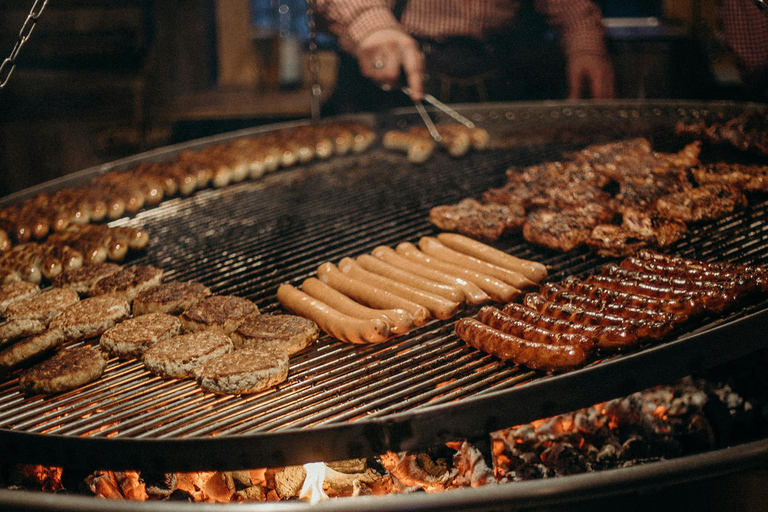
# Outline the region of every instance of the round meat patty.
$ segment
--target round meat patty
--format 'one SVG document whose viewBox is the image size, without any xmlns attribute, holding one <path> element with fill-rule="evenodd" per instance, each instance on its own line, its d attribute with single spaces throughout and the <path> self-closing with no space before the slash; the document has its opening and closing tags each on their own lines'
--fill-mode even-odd
<svg viewBox="0 0 768 512">
<path fill-rule="evenodd" d="M 143 353 L 142 360 L 147 369 L 157 375 L 164 377 L 179 378 L 192 377 L 196 367 L 214 357 L 230 352 L 233 347 L 230 338 L 221 332 L 211 331 L 206 331 L 174 336 L 158 342 Z"/>
<path fill-rule="evenodd" d="M 61 329 L 68 340 L 79 340 L 99 336 L 117 323 L 128 317 L 130 313 L 130 306 L 123 298 L 109 295 L 86 298 L 72 305 L 51 321 L 49 327 Z"/>
<path fill-rule="evenodd" d="M 132 303 L 135 297 L 142 291 L 157 285 L 161 282 L 163 275 L 163 271 L 156 267 L 145 265 L 136 265 L 138 266 L 125 267 L 113 274 L 98 280 L 94 283 L 89 292 L 91 296 L 108 295 L 118 296 L 124 298 L 128 303 Z"/>
<path fill-rule="evenodd" d="M 289 355 L 299 352 L 318 339 L 319 335 L 319 329 L 316 323 L 306 318 L 295 315 L 260 315 L 243 322 L 230 336 L 236 349 L 248 347 L 269 347 L 280 348 L 287 351 Z"/>
<path fill-rule="evenodd" d="M 103 373 L 107 365 L 107 361 L 104 355 L 98 350 L 89 345 L 61 350 L 48 359 L 22 372 L 19 378 L 19 386 L 21 391 L 29 395 L 41 393 L 56 393 L 71 390 L 99 378 Z"/>
<path fill-rule="evenodd" d="M 139 358 L 151 347 L 159 341 L 181 334 L 181 322 L 178 317 L 163 313 L 150 313 L 126 320 L 109 329 L 100 337 L 100 345 L 111 354 L 121 358 Z"/>
<path fill-rule="evenodd" d="M 19 340 L 0 351 L 0 375 L 25 362 L 51 351 L 63 343 L 66 339 L 61 329 L 46 329 L 42 333 Z"/>
<path fill-rule="evenodd" d="M 212 330 L 222 332 L 228 335 L 247 320 L 260 314 L 258 307 L 251 301 L 240 297 L 229 295 L 214 295 L 201 300 L 184 311 L 181 316 L 183 332 L 197 332 L 205 330 Z"/>
<path fill-rule="evenodd" d="M 267 389 L 286 380 L 288 375 L 289 365 L 289 357 L 287 351 L 269 346 L 268 348 L 244 348 L 213 358 L 202 364 L 195 369 L 195 378 L 202 389 L 219 394 L 240 394 L 253 393 Z"/>
<path fill-rule="evenodd" d="M 173 315 L 179 315 L 189 307 L 202 299 L 211 295 L 210 289 L 201 283 L 195 282 L 166 282 L 147 289 L 139 293 L 133 301 L 133 312 L 135 316 L 143 315 L 149 313 L 165 313 Z"/>
<path fill-rule="evenodd" d="M 72 288 L 81 295 L 87 295 L 94 283 L 101 279 L 114 274 L 121 270 L 122 266 L 115 263 L 107 262 L 101 262 L 82 266 L 78 268 L 66 270 L 52 280 L 52 286 L 62 288 Z"/>
<path fill-rule="evenodd" d="M 35 335 L 44 331 L 47 327 L 40 320 L 24 318 L 11 319 L 4 323 L 0 324 L 0 345 L 4 345 L 11 341 L 18 339 Z"/>
<path fill-rule="evenodd" d="M 7 307 L 11 304 L 16 301 L 27 298 L 40 293 L 40 287 L 36 284 L 25 281 L 16 281 L 0 286 L 0 316 L 5 316 Z"/>
<path fill-rule="evenodd" d="M 80 300 L 79 296 L 76 291 L 69 289 L 64 289 L 54 288 L 26 298 L 16 301 L 10 304 L 6 311 L 7 318 L 23 318 L 36 319 L 47 325 L 54 318 L 70 306 L 76 303 Z"/>
</svg>

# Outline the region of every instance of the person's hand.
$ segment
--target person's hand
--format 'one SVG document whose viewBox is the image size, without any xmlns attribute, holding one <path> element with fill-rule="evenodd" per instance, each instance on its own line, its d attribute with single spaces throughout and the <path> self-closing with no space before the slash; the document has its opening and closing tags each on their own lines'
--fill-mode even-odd
<svg viewBox="0 0 768 512">
<path fill-rule="evenodd" d="M 407 84 L 410 88 L 412 100 L 420 100 L 423 96 L 424 57 L 420 50 L 416 41 L 409 35 L 402 31 L 394 29 L 383 29 L 374 32 L 367 36 L 359 45 L 357 54 L 358 64 L 362 74 L 376 82 L 386 89 L 390 89 L 396 86 L 402 70 L 405 74 Z"/>
<path fill-rule="evenodd" d="M 588 86 L 589 97 L 597 99 L 609 99 L 614 97 L 614 72 L 611 63 L 604 57 L 593 55 L 578 55 L 569 60 L 568 67 L 569 94 L 568 99 L 578 99 L 583 97 L 584 87 Z"/>
</svg>

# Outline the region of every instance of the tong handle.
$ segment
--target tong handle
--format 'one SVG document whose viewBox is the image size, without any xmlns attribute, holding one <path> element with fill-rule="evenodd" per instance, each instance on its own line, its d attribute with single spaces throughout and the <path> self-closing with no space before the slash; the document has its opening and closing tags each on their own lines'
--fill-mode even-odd
<svg viewBox="0 0 768 512">
<path fill-rule="evenodd" d="M 470 120 L 449 106 L 439 100 L 432 95 L 428 93 L 424 95 L 424 100 L 431 104 L 460 123 L 470 128 L 475 128 L 475 124 Z M 400 89 L 406 94 L 410 96 L 411 90 L 409 87 L 405 86 Z"/>
</svg>

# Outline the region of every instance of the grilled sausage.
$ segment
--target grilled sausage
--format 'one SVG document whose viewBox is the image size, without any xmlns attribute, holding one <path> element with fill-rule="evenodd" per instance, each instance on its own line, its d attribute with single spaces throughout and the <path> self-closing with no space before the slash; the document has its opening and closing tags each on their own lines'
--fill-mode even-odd
<svg viewBox="0 0 768 512">
<path fill-rule="evenodd" d="M 480 304 L 488 300 L 489 296 L 479 287 L 473 283 L 460 278 L 455 277 L 418 262 L 402 257 L 392 248 L 385 246 L 378 246 L 372 252 L 373 256 L 377 257 L 383 261 L 413 274 L 421 276 L 433 281 L 452 286 L 458 287 L 464 293 L 464 299 L 467 304 L 474 305 Z"/>
<path fill-rule="evenodd" d="M 563 304 L 572 304 L 581 308 L 598 312 L 604 312 L 618 317 L 658 322 L 671 322 L 678 324 L 688 319 L 687 315 L 675 315 L 662 311 L 636 307 L 625 303 L 605 301 L 567 290 L 555 283 L 548 283 L 539 288 L 539 293 L 546 299 L 551 302 Z"/>
<path fill-rule="evenodd" d="M 454 250 L 442 244 L 438 239 L 426 236 L 420 238 L 418 245 L 421 250 L 426 254 L 432 256 L 448 263 L 454 264 L 492 276 L 520 290 L 532 287 L 535 283 L 523 275 L 517 272 L 511 271 Z"/>
<path fill-rule="evenodd" d="M 392 130 L 385 133 L 382 142 L 385 148 L 405 152 L 409 162 L 417 164 L 423 163 L 429 159 L 433 153 L 436 146 L 435 141 L 428 137 L 421 137 L 411 133 L 396 130 Z"/>
<path fill-rule="evenodd" d="M 0 253 L 7 251 L 11 248 L 12 244 L 9 236 L 4 230 L 0 229 Z"/>
<path fill-rule="evenodd" d="M 458 286 L 452 286 L 433 281 L 390 264 L 376 257 L 365 254 L 358 257 L 356 261 L 363 269 L 394 280 L 421 290 L 444 297 L 446 299 L 454 302 L 463 303 L 465 299 L 464 294 Z"/>
<path fill-rule="evenodd" d="M 518 258 L 488 245 L 463 235 L 455 233 L 444 233 L 437 234 L 437 239 L 446 246 L 457 251 L 506 269 L 523 275 L 532 281 L 537 282 L 541 282 L 547 275 L 547 270 L 545 266 L 540 263 Z"/>
<path fill-rule="evenodd" d="M 529 293 L 524 298 L 524 304 L 530 308 L 544 314 L 576 323 L 599 326 L 627 326 L 632 328 L 640 340 L 658 340 L 669 334 L 673 327 L 671 322 L 663 322 L 629 319 L 606 313 L 587 310 L 571 304 L 559 304 L 548 301 L 538 293 Z"/>
<path fill-rule="evenodd" d="M 606 302 L 615 302 L 658 311 L 663 311 L 687 317 L 692 317 L 705 311 L 703 305 L 691 296 L 684 297 L 677 300 L 673 300 L 630 293 L 585 282 L 570 276 L 559 283 L 565 289 Z"/>
<path fill-rule="evenodd" d="M 545 370 L 549 372 L 562 371 L 580 367 L 586 363 L 586 355 L 582 349 L 576 346 L 564 345 L 554 345 L 532 342 L 502 332 L 492 328 L 473 318 L 465 318 L 458 321 L 455 326 L 455 330 L 459 337 L 470 345 L 504 360 L 533 369 Z"/>
<path fill-rule="evenodd" d="M 680 264 L 668 264 L 653 260 L 632 256 L 621 261 L 621 267 L 631 270 L 658 275 L 696 281 L 720 283 L 733 293 L 738 296 L 754 292 L 763 287 L 761 281 L 755 274 L 749 275 L 733 270 L 707 270 L 700 268 L 691 267 Z"/>
<path fill-rule="evenodd" d="M 391 333 L 402 334 L 409 332 L 414 326 L 413 319 L 406 311 L 398 309 L 373 309 L 356 302 L 337 290 L 316 278 L 312 277 L 307 279 L 302 283 L 301 290 L 342 313 L 360 319 L 381 319 L 389 324 Z"/>
<path fill-rule="evenodd" d="M 431 314 L 427 308 L 411 301 L 348 276 L 343 273 L 332 263 L 324 263 L 317 269 L 317 277 L 322 281 L 347 296 L 363 303 L 372 308 L 385 309 L 401 309 L 407 311 L 413 319 L 414 325 L 419 326 L 423 325 L 431 318 Z"/>
<path fill-rule="evenodd" d="M 277 291 L 277 298 L 284 307 L 299 315 L 312 320 L 327 333 L 342 341 L 357 344 L 379 343 L 387 339 L 390 335 L 389 327 L 387 323 L 379 319 L 372 319 L 364 320 L 352 317 L 344 314 L 288 284 L 282 284 Z"/>
<path fill-rule="evenodd" d="M 635 345 L 639 340 L 633 329 L 627 326 L 591 326 L 572 322 L 540 313 L 525 306 L 515 303 L 508 303 L 501 311 L 506 315 L 521 319 L 528 323 L 554 332 L 571 333 L 577 333 L 594 339 L 597 347 L 609 349 L 626 348 Z"/>
<path fill-rule="evenodd" d="M 506 315 L 493 306 L 484 306 L 477 312 L 477 319 L 489 326 L 511 335 L 517 336 L 532 342 L 555 345 L 569 345 L 578 346 L 588 354 L 596 347 L 594 338 L 577 333 L 564 333 L 551 331 L 528 323 L 521 319 Z"/>
<path fill-rule="evenodd" d="M 508 302 L 521 293 L 521 291 L 488 275 L 456 265 L 448 263 L 433 257 L 427 255 L 422 252 L 414 245 L 410 243 L 405 242 L 397 245 L 396 252 L 402 256 L 416 262 L 429 266 L 453 276 L 459 278 L 472 282 L 481 288 L 494 300 L 502 302 Z"/>
<path fill-rule="evenodd" d="M 338 265 L 339 270 L 350 277 L 391 293 L 427 308 L 434 317 L 444 320 L 454 317 L 461 306 L 459 302 L 450 301 L 438 295 L 432 294 L 383 276 L 367 271 L 350 258 L 343 258 Z"/>
<path fill-rule="evenodd" d="M 727 285 L 721 282 L 720 283 L 651 274 L 629 269 L 613 264 L 609 264 L 602 267 L 601 274 L 619 279 L 632 280 L 638 282 L 642 282 L 661 287 L 667 287 L 684 290 L 688 290 L 693 294 L 703 299 L 706 306 L 715 311 L 722 311 L 736 301 L 736 294 L 728 289 Z"/>
</svg>

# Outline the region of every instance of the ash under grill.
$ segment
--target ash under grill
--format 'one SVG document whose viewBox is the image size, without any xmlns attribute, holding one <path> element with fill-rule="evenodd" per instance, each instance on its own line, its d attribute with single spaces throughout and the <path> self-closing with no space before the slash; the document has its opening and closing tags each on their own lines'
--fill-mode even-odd
<svg viewBox="0 0 768 512">
<path fill-rule="evenodd" d="M 705 319 L 671 341 L 624 356 L 615 356 L 562 376 L 547 376 L 508 365 L 465 345 L 453 332 L 453 320 L 431 322 L 389 342 L 372 346 L 350 346 L 324 336 L 309 350 L 292 357 L 289 379 L 272 391 L 240 397 L 205 394 L 191 381 L 162 380 L 146 371 L 140 362 L 111 360 L 103 378 L 72 392 L 48 397 L 23 397 L 15 379 L 0 384 L 0 443 L 10 460 L 45 464 L 123 469 L 161 468 L 165 470 L 236 469 L 356 457 L 438 444 L 449 439 L 487 435 L 489 431 L 560 413 L 671 380 L 747 354 L 768 344 L 761 332 L 768 318 L 767 300 L 718 320 Z M 168 280 L 198 280 L 219 294 L 234 294 L 253 300 L 264 313 L 279 311 L 274 292 L 282 282 L 298 283 L 314 274 L 319 264 L 436 233 L 428 220 L 429 208 L 478 194 L 503 182 L 506 168 L 562 158 L 562 153 L 596 141 L 643 135 L 660 144 L 676 144 L 668 136 L 675 121 L 702 110 L 661 104 L 575 108 L 559 106 L 491 106 L 470 111 L 504 146 L 455 161 L 442 154 L 419 168 L 377 146 L 367 153 L 280 171 L 258 180 L 171 200 L 114 225 L 145 225 L 153 239 L 145 254 L 133 261 L 163 267 Z M 768 264 L 768 201 L 763 200 L 720 221 L 694 228 L 670 252 L 692 257 L 756 264 Z M 534 247 L 515 235 L 497 245 L 515 255 L 548 264 L 552 280 L 589 273 L 606 261 L 584 250 L 561 254 Z M 409 123 L 413 114 L 405 111 L 382 119 L 383 125 Z M 459 316 L 474 315 L 469 308 Z"/>
</svg>

